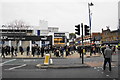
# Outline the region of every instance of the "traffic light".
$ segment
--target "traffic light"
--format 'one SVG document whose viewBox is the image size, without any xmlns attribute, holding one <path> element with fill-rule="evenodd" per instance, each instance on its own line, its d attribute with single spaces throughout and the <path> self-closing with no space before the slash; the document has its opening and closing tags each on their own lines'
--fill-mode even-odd
<svg viewBox="0 0 120 80">
<path fill-rule="evenodd" d="M 85 25 L 84 24 L 85 32 L 85 36 L 88 35 L 90 35 L 89 30 L 90 32 L 89 26 Z"/>
<path fill-rule="evenodd" d="M 75 25 L 76 29 L 74 30 L 76 31 L 75 34 L 80 35 L 80 25 Z"/>
</svg>

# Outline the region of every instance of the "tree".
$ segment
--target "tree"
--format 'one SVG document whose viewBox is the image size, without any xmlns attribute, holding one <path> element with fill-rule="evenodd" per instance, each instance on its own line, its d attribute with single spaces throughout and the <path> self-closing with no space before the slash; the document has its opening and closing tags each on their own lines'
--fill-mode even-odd
<svg viewBox="0 0 120 80">
<path fill-rule="evenodd" d="M 1 26 L 7 28 L 12 29 L 27 29 L 31 27 L 24 22 L 25 21 L 19 20 L 15 20 L 5 25 L 3 25 Z"/>
<path fill-rule="evenodd" d="M 74 33 L 70 33 L 69 36 L 70 40 L 73 39 L 77 38 L 76 37 L 76 34 Z"/>
</svg>

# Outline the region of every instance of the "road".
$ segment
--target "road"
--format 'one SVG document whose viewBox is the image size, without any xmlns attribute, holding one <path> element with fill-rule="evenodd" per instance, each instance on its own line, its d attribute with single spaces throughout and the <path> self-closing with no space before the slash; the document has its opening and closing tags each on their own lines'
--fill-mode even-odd
<svg viewBox="0 0 120 80">
<path fill-rule="evenodd" d="M 39 64 L 43 64 L 44 59 L 3 59 L 2 62 L 2 78 L 111 78 L 115 79 L 113 78 L 118 78 L 118 70 L 117 61 L 115 63 L 115 61 L 113 62 L 117 65 L 112 65 L 112 71 L 110 72 L 108 72 L 108 67 L 105 72 L 104 70 L 103 72 L 102 67 L 102 65 L 92 66 L 89 68 L 77 68 L 61 69 L 40 69 L 35 66 L 35 65 Z M 53 59 L 54 64 L 62 64 L 66 65 L 69 64 L 73 64 L 73 65 L 81 63 L 81 59 L 77 58 L 73 58 L 71 59 Z M 103 60 L 103 58 L 99 57 L 94 57 L 90 58 L 85 58 L 85 63 L 93 62 L 97 61 L 95 62 L 102 62 Z M 117 58 L 118 57 L 113 57 L 113 60 L 117 60 Z"/>
</svg>

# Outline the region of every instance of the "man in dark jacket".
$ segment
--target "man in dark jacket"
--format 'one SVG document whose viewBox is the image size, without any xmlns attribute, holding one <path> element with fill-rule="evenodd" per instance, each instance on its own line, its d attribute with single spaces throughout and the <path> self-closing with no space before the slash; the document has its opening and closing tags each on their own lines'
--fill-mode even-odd
<svg viewBox="0 0 120 80">
<path fill-rule="evenodd" d="M 109 47 L 108 45 L 107 45 L 103 55 L 104 57 L 104 61 L 103 70 L 105 70 L 106 66 L 107 61 L 109 64 L 109 71 L 111 71 L 111 63 L 112 51 Z"/>
<path fill-rule="evenodd" d="M 15 54 L 17 57 L 17 52 L 18 50 L 16 45 L 15 50 Z"/>
<path fill-rule="evenodd" d="M 11 57 L 15 56 L 14 55 L 14 47 L 12 45 L 11 50 Z"/>
<path fill-rule="evenodd" d="M 77 50 L 80 55 L 80 59 L 82 56 L 82 50 L 80 46 L 79 47 L 78 45 Z"/>
<path fill-rule="evenodd" d="M 41 57 L 45 56 L 44 55 L 44 47 L 42 47 L 41 50 Z"/>
<path fill-rule="evenodd" d="M 24 51 L 21 45 L 19 48 L 19 50 L 21 53 L 22 56 Z"/>
<path fill-rule="evenodd" d="M 27 57 L 29 55 L 30 47 L 28 45 L 26 51 L 27 49 Z"/>
<path fill-rule="evenodd" d="M 5 50 L 3 46 L 2 45 L 2 49 L 1 52 L 2 50 L 2 55 L 0 55 L 4 57 L 2 58 L 5 58 L 5 53 L 4 55 L 5 51 Z"/>
<path fill-rule="evenodd" d="M 35 55 L 35 46 L 32 46 L 32 54 L 34 58 Z"/>
</svg>

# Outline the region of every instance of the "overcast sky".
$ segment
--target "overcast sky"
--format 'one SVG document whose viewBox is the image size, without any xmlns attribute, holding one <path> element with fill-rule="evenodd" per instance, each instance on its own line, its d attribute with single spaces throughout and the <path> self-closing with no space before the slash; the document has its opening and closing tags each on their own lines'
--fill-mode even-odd
<svg viewBox="0 0 120 80">
<path fill-rule="evenodd" d="M 92 31 L 95 32 L 101 32 L 101 28 L 106 29 L 106 26 L 110 26 L 111 31 L 112 30 L 116 30 L 118 26 L 118 0 L 1 0 L 0 5 L 0 16 L 1 14 L 0 22 L 1 26 L 2 24 L 6 24 L 16 19 L 18 20 L 22 20 L 26 22 L 26 23 L 30 25 L 37 26 L 39 25 L 39 20 L 43 20 L 48 21 L 48 26 L 59 27 L 60 31 L 71 32 L 75 32 L 75 28 L 74 26 L 81 23 L 89 25 L 88 8 L 88 2 L 93 2 L 94 6 L 91 7 L 92 17 Z"/>
</svg>

